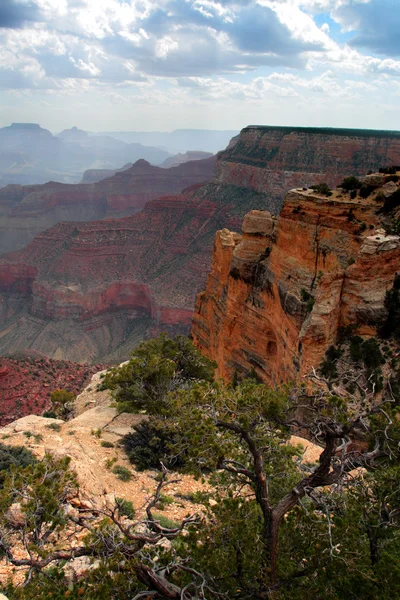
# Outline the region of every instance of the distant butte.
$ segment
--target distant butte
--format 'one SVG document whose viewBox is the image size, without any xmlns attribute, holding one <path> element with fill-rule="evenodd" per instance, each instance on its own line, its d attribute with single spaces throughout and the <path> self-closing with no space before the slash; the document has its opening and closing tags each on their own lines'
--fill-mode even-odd
<svg viewBox="0 0 400 600">
<path fill-rule="evenodd" d="M 0 253 L 17 250 L 25 246 L 39 233 L 61 221 L 83 222 L 112 217 L 121 217 L 139 212 L 147 202 L 162 195 L 179 193 L 185 188 L 194 184 L 207 182 L 212 176 L 215 162 L 215 157 L 204 160 L 188 162 L 181 165 L 167 169 L 154 166 L 142 159 L 129 168 L 115 173 L 111 177 L 93 184 L 66 184 L 51 182 L 41 185 L 24 186 L 10 185 L 0 189 Z"/>
<path fill-rule="evenodd" d="M 287 189 L 307 187 L 325 181 L 333 187 L 347 175 L 363 176 L 368 170 L 375 171 L 380 167 L 400 163 L 400 133 L 345 130 L 315 130 L 285 128 L 247 127 L 228 149 L 218 154 L 213 178 L 205 185 L 197 184 L 175 196 L 167 195 L 148 202 L 140 213 L 124 218 L 100 220 L 88 223 L 61 223 L 37 236 L 27 248 L 4 256 L 0 262 L 0 353 L 12 353 L 24 348 L 53 357 L 85 362 L 120 361 L 141 338 L 160 331 L 189 332 L 196 294 L 204 288 L 210 268 L 215 232 L 224 228 L 238 230 L 246 213 L 251 210 L 267 210 L 273 215 L 279 214 Z M 116 193 L 116 183 L 109 194 L 106 181 L 96 185 L 104 186 L 104 210 L 109 217 L 123 210 L 125 195 Z M 204 169 L 205 160 L 177 166 L 181 184 L 186 169 Z M 121 184 L 130 178 L 129 170 L 114 175 Z M 146 170 L 155 168 L 141 163 L 136 168 Z M 323 203 L 329 213 L 328 198 Z M 292 252 L 294 240 L 287 248 Z"/>
</svg>

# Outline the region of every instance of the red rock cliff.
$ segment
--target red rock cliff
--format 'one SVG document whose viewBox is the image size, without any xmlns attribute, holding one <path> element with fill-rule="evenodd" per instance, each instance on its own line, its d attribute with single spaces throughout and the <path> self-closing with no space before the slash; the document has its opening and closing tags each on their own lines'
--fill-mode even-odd
<svg viewBox="0 0 400 600">
<path fill-rule="evenodd" d="M 34 236 L 61 221 L 83 222 L 112 217 L 122 217 L 139 212 L 147 202 L 162 195 L 179 193 L 186 187 L 208 181 L 212 177 L 215 161 L 214 157 L 205 160 L 193 161 L 167 169 L 153 166 L 144 160 L 137 161 L 131 168 L 116 173 L 109 178 L 93 184 L 81 184 L 73 185 L 51 182 L 43 185 L 27 186 L 10 185 L 0 189 L 0 253 L 12 251 L 22 248 L 32 240 Z"/>
<path fill-rule="evenodd" d="M 0 353 L 9 353 L 28 348 L 51 357 L 82 361 L 110 361 L 123 359 L 134 344 L 144 336 L 163 330 L 188 332 L 196 295 L 204 287 L 210 268 L 213 241 L 216 231 L 224 227 L 238 229 L 246 213 L 253 208 L 278 212 L 289 184 L 303 185 L 323 180 L 336 181 L 347 174 L 374 167 L 400 161 L 399 135 L 382 132 L 357 132 L 334 130 L 296 130 L 281 128 L 245 128 L 239 138 L 219 155 L 214 177 L 205 185 L 195 185 L 176 196 L 165 196 L 148 202 L 140 213 L 128 217 L 83 223 L 61 223 L 36 236 L 27 248 L 1 257 L 0 266 L 4 284 L 0 292 Z M 307 200 L 314 207 L 310 214 L 311 224 L 303 226 L 303 246 L 307 246 L 306 234 L 315 239 L 317 214 L 314 201 Z M 148 178 L 148 166 L 144 162 L 135 164 L 136 177 Z M 125 202 L 121 188 L 113 187 L 113 202 Z M 128 170 L 115 175 L 119 181 L 130 177 Z M 335 219 L 347 221 L 338 215 L 345 210 L 340 204 Z M 326 214 L 321 210 L 321 217 L 331 221 L 333 212 Z M 313 254 L 307 267 L 311 273 L 314 258 Z M 201 169 L 201 161 L 192 163 L 195 169 Z M 298 216 L 294 213 L 292 221 L 288 220 L 289 229 Z M 188 163 L 175 169 L 189 169 Z M 304 277 L 305 290 L 310 282 Z M 333 258 L 326 254 L 326 263 Z M 164 174 L 173 169 L 161 170 Z"/>
<path fill-rule="evenodd" d="M 211 272 L 205 289 L 197 298 L 192 331 L 195 344 L 206 354 L 217 361 L 219 374 L 225 378 L 231 378 L 235 370 L 241 374 L 248 374 L 253 368 L 261 379 L 270 383 L 286 382 L 319 366 L 328 347 L 336 342 L 339 327 L 356 323 L 360 334 L 376 334 L 376 325 L 384 313 L 385 292 L 392 287 L 395 275 L 400 267 L 400 236 L 387 234 L 380 229 L 381 219 L 385 220 L 386 196 L 398 199 L 392 204 L 398 206 L 400 189 L 392 182 L 374 191 L 367 199 L 351 199 L 349 194 L 335 192 L 329 199 L 310 190 L 295 189 L 289 192 L 277 220 L 267 211 L 252 211 L 245 216 L 241 236 L 225 229 L 216 233 Z"/>
</svg>

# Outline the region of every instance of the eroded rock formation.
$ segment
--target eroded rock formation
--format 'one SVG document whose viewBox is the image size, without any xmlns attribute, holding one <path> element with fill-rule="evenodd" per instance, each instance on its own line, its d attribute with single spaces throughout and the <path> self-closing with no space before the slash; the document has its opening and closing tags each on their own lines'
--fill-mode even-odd
<svg viewBox="0 0 400 600">
<path fill-rule="evenodd" d="M 339 189 L 328 198 L 309 189 L 293 189 L 286 197 L 282 211 L 276 220 L 269 212 L 253 210 L 245 216 L 241 236 L 226 229 L 216 233 L 212 267 L 205 290 L 198 295 L 192 330 L 195 343 L 204 353 L 217 361 L 220 376 L 230 379 L 236 370 L 241 375 L 249 374 L 253 369 L 260 378 L 269 383 L 287 382 L 318 367 L 328 347 L 336 342 L 339 328 L 355 324 L 360 335 L 374 335 L 385 314 L 384 303 L 386 291 L 392 287 L 394 278 L 400 267 L 400 236 L 386 234 L 382 227 L 398 211 L 400 191 L 396 182 L 384 183 L 384 176 L 377 175 L 375 181 L 385 185 L 375 188 L 368 198 L 352 197 Z M 389 215 L 390 197 L 394 199 L 392 203 L 393 212 Z"/>
<path fill-rule="evenodd" d="M 86 362 L 115 361 L 121 360 L 139 339 L 162 330 L 189 332 L 196 294 L 204 287 L 210 268 L 213 241 L 216 231 L 224 227 L 238 230 L 246 213 L 251 209 L 266 210 L 277 215 L 288 186 L 326 181 L 336 183 L 348 174 L 394 162 L 400 163 L 400 143 L 397 135 L 374 132 L 315 131 L 249 127 L 223 152 L 218 155 L 214 178 L 205 185 L 195 185 L 176 196 L 162 197 L 147 203 L 141 213 L 129 217 L 85 223 L 62 223 L 37 236 L 26 249 L 4 256 L 0 262 L 0 353 L 29 349 L 48 356 Z M 306 248 L 309 234 L 314 240 L 317 215 L 314 207 L 309 215 L 313 224 L 300 231 Z M 346 209 L 339 206 L 335 214 L 321 212 L 321 218 L 347 220 L 338 215 Z M 113 201 L 107 200 L 109 211 L 116 202 L 122 211 L 124 196 L 115 194 Z M 203 160 L 175 167 L 183 170 L 191 164 L 199 168 Z M 120 179 L 129 178 L 129 170 L 115 175 Z M 310 284 L 305 276 L 304 288 Z M 354 230 L 350 221 L 347 228 Z M 310 207 L 316 204 L 308 200 Z"/>
<path fill-rule="evenodd" d="M 111 177 L 95 183 L 71 185 L 53 182 L 35 186 L 10 185 L 0 189 L 0 253 L 12 251 L 22 248 L 32 240 L 34 236 L 61 221 L 82 222 L 113 217 L 121 217 L 139 212 L 147 202 L 164 194 L 178 194 L 186 187 L 208 181 L 213 175 L 215 158 L 197 160 L 167 169 L 153 166 L 145 160 L 139 160 L 131 167 L 114 173 Z"/>
<path fill-rule="evenodd" d="M 52 392 L 57 389 L 65 389 L 76 394 L 80 392 L 83 386 L 88 380 L 101 366 L 82 365 L 66 361 L 59 361 L 34 357 L 29 358 L 0 358 L 0 426 L 3 426 L 15 420 L 30 414 L 40 415 L 51 407 L 50 397 Z"/>
</svg>

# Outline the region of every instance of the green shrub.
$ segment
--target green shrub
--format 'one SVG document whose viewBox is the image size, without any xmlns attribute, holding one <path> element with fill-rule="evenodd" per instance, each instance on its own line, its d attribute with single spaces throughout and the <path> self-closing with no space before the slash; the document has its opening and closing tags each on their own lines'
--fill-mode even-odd
<svg viewBox="0 0 400 600">
<path fill-rule="evenodd" d="M 362 342 L 363 344 L 363 339 L 359 336 L 353 336 L 350 340 L 350 353 L 351 359 L 355 362 L 359 362 L 363 359 L 363 354 L 361 348 Z"/>
<path fill-rule="evenodd" d="M 392 182 L 398 183 L 397 182 L 399 181 L 400 177 L 398 175 L 394 174 L 392 174 L 385 178 L 385 183 Z"/>
<path fill-rule="evenodd" d="M 114 444 L 113 443 L 108 441 L 102 440 L 100 443 L 101 446 L 107 448 L 114 448 Z"/>
<path fill-rule="evenodd" d="M 365 198 L 369 197 L 372 192 L 374 191 L 375 187 L 370 185 L 363 184 L 359 192 L 361 198 Z"/>
<path fill-rule="evenodd" d="M 302 301 L 306 303 L 305 309 L 306 308 L 307 313 L 311 312 L 315 302 L 315 299 L 313 295 L 303 288 L 302 288 L 300 292 Z"/>
<path fill-rule="evenodd" d="M 160 526 L 165 528 L 174 529 L 180 526 L 179 522 L 169 518 L 159 513 L 153 513 L 154 519 L 159 522 Z"/>
<path fill-rule="evenodd" d="M 103 381 L 104 388 L 111 389 L 117 402 L 122 410 L 131 412 L 144 410 L 151 414 L 160 414 L 163 410 L 167 401 L 168 393 L 181 387 L 185 388 L 201 380 L 212 381 L 214 375 L 215 363 L 202 355 L 186 337 L 180 336 L 171 339 L 164 335 L 160 337 L 143 342 L 132 353 L 132 357 L 123 367 L 117 367 L 108 371 Z"/>
<path fill-rule="evenodd" d="M 379 169 L 379 173 L 391 175 L 394 174 L 396 174 L 397 171 L 400 171 L 400 166 L 396 165 L 392 165 L 384 168 L 381 168 Z"/>
<path fill-rule="evenodd" d="M 55 431 L 60 431 L 61 429 L 61 425 L 58 423 L 51 423 L 47 425 L 46 424 L 46 428 L 51 429 Z"/>
<path fill-rule="evenodd" d="M 129 501 L 123 498 L 118 498 L 117 496 L 116 500 L 116 504 L 118 508 L 120 515 L 125 516 L 130 519 L 133 520 L 135 516 L 135 512 L 136 512 L 131 501 Z"/>
<path fill-rule="evenodd" d="M 173 504 L 175 501 L 173 497 L 161 493 L 158 501 L 156 507 L 160 510 L 165 510 L 166 506 Z"/>
<path fill-rule="evenodd" d="M 24 447 L 18 446 L 8 446 L 0 443 L 0 487 L 2 486 L 5 477 L 12 466 L 19 467 L 25 467 L 31 465 L 36 464 L 37 460 L 31 452 Z"/>
<path fill-rule="evenodd" d="M 71 415 L 73 402 L 75 399 L 75 394 L 64 389 L 53 390 L 50 397 L 52 404 L 52 408 L 57 417 L 65 420 Z"/>
<path fill-rule="evenodd" d="M 173 447 L 179 437 L 176 427 L 169 420 L 152 417 L 148 420 L 144 421 L 136 426 L 132 433 L 127 434 L 123 439 L 121 443 L 131 463 L 139 470 L 156 469 L 160 469 L 162 461 L 169 468 L 176 470 L 182 469 L 185 465 L 185 456 L 175 454 Z"/>
<path fill-rule="evenodd" d="M 380 349 L 379 344 L 375 338 L 371 338 L 364 341 L 361 347 L 362 357 L 366 367 L 371 370 L 379 368 L 385 361 Z"/>
<path fill-rule="evenodd" d="M 113 473 L 122 481 L 126 482 L 131 480 L 132 476 L 132 475 L 131 471 L 127 468 L 123 466 L 119 465 L 115 465 L 112 470 Z"/>
<path fill-rule="evenodd" d="M 356 191 L 362 187 L 362 183 L 357 177 L 353 176 L 350 176 L 345 178 L 339 186 L 341 188 L 346 191 Z"/>
<path fill-rule="evenodd" d="M 393 282 L 393 288 L 386 292 L 385 300 L 386 318 L 379 332 L 382 337 L 388 339 L 392 337 L 400 342 L 400 275 L 396 275 Z"/>
<path fill-rule="evenodd" d="M 56 413 L 53 411 L 45 411 L 42 416 L 46 418 L 52 418 L 56 419 L 57 417 Z"/>
<path fill-rule="evenodd" d="M 323 182 L 312 186 L 311 185 L 311 189 L 322 195 L 328 196 L 327 197 L 332 195 L 332 192 L 330 186 L 325 182 Z"/>
<path fill-rule="evenodd" d="M 337 377 L 338 373 L 337 368 L 337 361 L 340 357 L 341 353 L 340 349 L 332 345 L 331 345 L 326 352 L 325 359 L 322 363 L 320 368 L 321 374 L 325 377 L 329 379 Z"/>
</svg>

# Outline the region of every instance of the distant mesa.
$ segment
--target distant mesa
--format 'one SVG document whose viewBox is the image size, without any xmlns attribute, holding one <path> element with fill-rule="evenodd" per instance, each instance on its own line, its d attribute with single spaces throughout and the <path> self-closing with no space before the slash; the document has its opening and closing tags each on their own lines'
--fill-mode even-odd
<svg viewBox="0 0 400 600">
<path fill-rule="evenodd" d="M 400 134 L 354 132 L 316 131 L 261 127 L 244 129 L 236 143 L 213 158 L 190 162 L 167 169 L 141 164 L 149 173 L 134 175 L 136 165 L 88 188 L 102 190 L 104 218 L 90 222 L 60 223 L 37 236 L 25 249 L 3 256 L 0 262 L 0 353 L 13 353 L 23 348 L 51 356 L 86 362 L 106 361 L 115 362 L 126 357 L 131 347 L 144 337 L 160 331 L 189 332 L 197 292 L 204 289 L 211 266 L 212 250 L 216 231 L 226 228 L 232 231 L 240 230 L 244 216 L 251 210 L 269 211 L 273 217 L 279 214 L 287 191 L 325 182 L 334 187 L 348 174 L 359 176 L 392 164 L 400 164 Z M 310 273 L 315 266 L 313 245 L 316 239 L 322 252 L 326 240 L 317 238 L 319 218 L 329 220 L 330 212 L 340 226 L 325 228 L 337 238 L 334 252 L 327 253 L 325 259 L 327 266 L 333 259 L 351 264 L 350 248 L 356 259 L 360 240 L 369 235 L 369 226 L 378 226 L 374 202 L 362 204 L 354 211 L 358 224 L 345 212 L 346 199 L 337 200 L 339 209 L 332 209 L 329 198 L 317 195 L 314 201 L 308 200 L 303 234 L 293 238 L 291 231 L 299 220 L 297 203 L 287 209 L 284 252 L 296 254 L 308 264 L 296 271 L 296 277 L 304 276 L 304 284 L 309 284 Z M 118 190 L 136 188 L 141 195 L 149 184 L 165 188 L 167 182 L 178 182 L 182 190 L 179 195 L 162 194 L 145 204 L 141 212 L 120 218 L 123 208 L 132 209 L 132 199 Z M 291 284 L 283 281 L 275 297 L 282 291 L 282 301 L 289 310 L 301 312 L 301 300 L 292 299 Z M 17 203 L 20 211 L 34 208 L 38 196 L 32 195 Z M 271 356 L 283 348 L 271 337 L 266 347 Z M 83 198 L 77 194 L 74 209 L 91 204 L 89 194 Z M 249 256 L 247 273 L 245 264 L 240 272 L 245 279 L 253 275 L 254 265 Z M 214 174 L 208 183 L 201 185 L 207 168 L 211 172 L 215 164 Z M 60 196 L 56 195 L 50 200 L 45 196 L 45 205 L 50 210 Z M 182 189 L 189 176 L 193 180 L 191 189 Z M 258 301 L 254 294 L 246 296 L 249 303 Z M 9 190 L 9 197 L 18 196 L 20 190 Z M 10 227 L 10 222 L 0 235 L 1 241 Z M 259 257 L 266 255 L 269 238 Z M 344 250 L 340 254 L 338 247 L 343 237 Z M 53 186 L 49 186 L 50 196 L 55 193 Z M 223 285 L 218 292 L 224 298 Z M 251 243 L 243 249 L 250 252 Z"/>
<path fill-rule="evenodd" d="M 134 165 L 128 164 L 110 174 L 98 170 L 87 172 L 84 184 L 70 185 L 54 182 L 33 186 L 20 186 L 10 185 L 0 189 L 0 253 L 18 250 L 31 241 L 35 235 L 62 221 L 75 221 L 79 222 L 126 216 L 139 212 L 147 202 L 160 196 L 179 193 L 184 189 L 195 184 L 203 183 L 211 179 L 215 163 L 215 157 L 205 160 L 193 161 L 167 169 L 154 166 L 144 159 L 138 160 Z"/>
<path fill-rule="evenodd" d="M 10 127 L 12 129 L 32 130 L 38 130 L 42 129 L 40 125 L 39 124 L 31 123 L 12 123 Z"/>
<path fill-rule="evenodd" d="M 172 153 L 167 150 L 147 144 L 133 143 L 114 138 L 109 135 L 90 134 L 76 127 L 62 131 L 57 137 L 37 124 L 27 123 L 13 123 L 12 126 L 0 128 L 0 186 L 10 184 L 38 184 L 54 181 L 66 183 L 75 183 L 81 180 L 83 172 L 89 169 L 104 169 L 115 170 L 127 163 L 133 163 L 142 157 L 152 164 L 160 164 Z"/>
<path fill-rule="evenodd" d="M 70 141 L 78 141 L 87 140 L 88 137 L 89 139 L 89 134 L 85 131 L 74 126 L 74 127 L 62 131 L 56 136 L 58 137 L 65 140 Z"/>
<path fill-rule="evenodd" d="M 131 168 L 133 165 L 132 163 L 128 163 L 119 169 L 112 170 L 108 169 L 90 169 L 84 172 L 82 178 L 81 183 L 96 183 L 102 180 L 113 176 L 116 172 L 124 171 Z"/>
<path fill-rule="evenodd" d="M 164 168 L 168 168 L 174 166 L 190 161 L 200 160 L 212 157 L 213 155 L 212 153 L 200 151 L 189 151 L 185 153 L 178 153 L 177 155 L 167 158 L 160 166 Z"/>
</svg>

